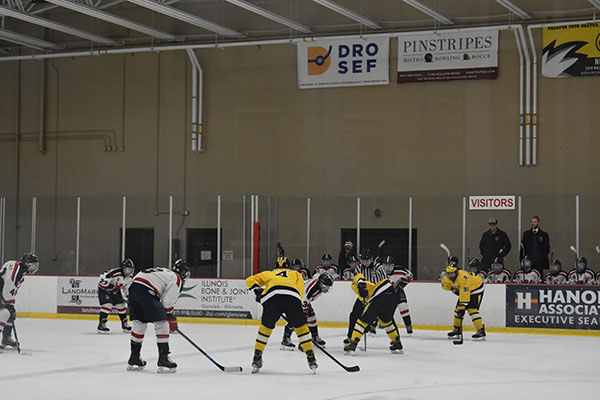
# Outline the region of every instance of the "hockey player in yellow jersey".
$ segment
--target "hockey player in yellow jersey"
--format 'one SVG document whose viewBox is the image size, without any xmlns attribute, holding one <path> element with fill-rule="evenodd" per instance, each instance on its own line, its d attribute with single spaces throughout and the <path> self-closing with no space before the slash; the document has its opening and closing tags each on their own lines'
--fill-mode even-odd
<svg viewBox="0 0 600 400">
<path fill-rule="evenodd" d="M 454 321 L 454 330 L 448 333 L 448 338 L 453 339 L 462 336 L 462 325 L 465 311 L 469 313 L 471 319 L 477 331 L 472 337 L 475 340 L 485 340 L 486 335 L 485 330 L 479 310 L 484 291 L 483 281 L 481 277 L 477 275 L 473 275 L 466 271 L 459 269 L 457 262 L 454 257 L 449 263 L 445 270 L 446 274 L 442 280 L 442 289 L 451 291 L 459 297 L 455 308 Z"/>
<path fill-rule="evenodd" d="M 276 323 L 283 314 L 294 329 L 300 342 L 301 349 L 305 352 L 310 369 L 315 373 L 317 366 L 313 345 L 305 314 L 302 305 L 302 299 L 304 292 L 304 279 L 299 272 L 291 269 L 287 257 L 278 257 L 277 266 L 273 271 L 264 271 L 246 278 L 247 287 L 255 292 L 258 301 L 263 305 L 263 312 L 260 325 L 255 343 L 255 350 L 252 365 L 253 373 L 257 373 L 262 366 L 262 354 Z"/>
<path fill-rule="evenodd" d="M 366 329 L 373 321 L 377 320 L 388 335 L 391 340 L 390 349 L 392 353 L 402 353 L 402 347 L 397 326 L 393 318 L 399 299 L 395 294 L 393 287 L 389 279 L 385 278 L 376 283 L 371 282 L 366 280 L 364 274 L 357 274 L 354 278 L 351 287 L 357 294 L 360 301 L 366 303 L 363 313 L 355 323 L 350 342 L 344 346 L 345 355 L 353 355 L 360 340 L 364 334 Z"/>
</svg>

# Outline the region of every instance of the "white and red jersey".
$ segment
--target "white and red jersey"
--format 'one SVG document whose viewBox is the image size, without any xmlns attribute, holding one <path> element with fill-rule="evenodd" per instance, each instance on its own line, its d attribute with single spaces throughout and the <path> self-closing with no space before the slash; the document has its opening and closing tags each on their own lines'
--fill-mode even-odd
<svg viewBox="0 0 600 400">
<path fill-rule="evenodd" d="M 335 264 L 331 264 L 331 265 L 327 267 L 320 265 L 319 264 L 316 268 L 315 266 L 314 277 L 318 274 L 327 273 L 330 275 L 333 280 L 339 280 L 340 276 L 338 272 L 338 268 Z"/>
<path fill-rule="evenodd" d="M 599 285 L 600 285 L 600 272 L 598 272 L 596 276 L 596 284 Z"/>
<path fill-rule="evenodd" d="M 521 269 L 519 269 L 514 276 L 513 282 L 516 283 L 526 284 L 533 283 L 542 283 L 542 278 L 540 272 L 535 269 L 531 269 L 528 273 Z"/>
<path fill-rule="evenodd" d="M 314 301 L 324 293 L 321 288 L 318 277 L 319 277 L 319 274 L 315 274 L 313 278 L 305 282 L 304 289 L 304 294 L 303 298 L 304 300 L 303 304 L 306 309 L 308 304 Z"/>
<path fill-rule="evenodd" d="M 591 270 L 586 268 L 583 272 L 579 273 L 575 267 L 569 272 L 568 277 L 568 284 L 593 284 L 595 281 L 595 273 Z"/>
<path fill-rule="evenodd" d="M 407 286 L 414 278 L 414 275 L 409 271 L 405 269 L 395 265 L 394 271 L 390 274 L 388 278 L 392 284 L 394 288 L 400 287 L 403 288 Z"/>
<path fill-rule="evenodd" d="M 133 281 L 134 284 L 140 284 L 152 290 L 159 298 L 166 312 L 169 313 L 173 311 L 176 302 L 179 296 L 183 283 L 178 274 L 166 268 L 160 268 L 150 268 L 139 272 L 134 276 Z"/>
<path fill-rule="evenodd" d="M 560 271 L 555 275 L 550 272 L 549 272 L 545 274 L 545 283 L 550 284 L 567 284 L 568 282 L 568 278 L 567 273 L 563 271 Z"/>
<path fill-rule="evenodd" d="M 131 275 L 125 276 L 122 269 L 118 267 L 118 268 L 111 269 L 106 271 L 100 275 L 98 283 L 98 287 L 104 290 L 113 292 L 117 292 L 129 286 L 132 281 Z"/>
<path fill-rule="evenodd" d="M 486 276 L 484 282 L 489 283 L 509 283 L 511 280 L 511 275 L 510 271 L 505 268 L 504 268 L 498 273 L 497 273 L 492 270 L 489 271 Z"/>
<path fill-rule="evenodd" d="M 24 280 L 24 276 L 26 272 L 26 267 L 20 264 L 20 260 L 15 260 L 13 261 L 7 261 L 0 270 L 0 275 L 1 297 L 5 303 L 14 305 L 16 296 L 20 287 Z"/>
</svg>

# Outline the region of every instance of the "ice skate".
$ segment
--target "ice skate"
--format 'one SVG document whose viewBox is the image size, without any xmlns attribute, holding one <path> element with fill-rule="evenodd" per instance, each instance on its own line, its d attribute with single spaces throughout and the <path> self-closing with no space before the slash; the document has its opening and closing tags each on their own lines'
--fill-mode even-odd
<svg viewBox="0 0 600 400">
<path fill-rule="evenodd" d="M 10 347 L 15 348 L 17 347 L 17 342 L 10 337 L 6 336 L 2 339 L 2 348 Z"/>
<path fill-rule="evenodd" d="M 354 341 L 353 341 L 344 346 L 344 354 L 347 355 L 354 355 L 358 344 L 358 340 Z"/>
<path fill-rule="evenodd" d="M 462 327 L 454 327 L 453 331 L 449 332 L 447 335 L 448 339 L 458 339 L 462 333 Z"/>
<path fill-rule="evenodd" d="M 316 373 L 316 370 L 318 367 L 314 353 L 315 352 L 311 350 L 307 350 L 306 352 L 307 360 L 309 367 L 313 372 L 314 373 Z"/>
<path fill-rule="evenodd" d="M 325 348 L 326 346 L 326 342 L 319 336 L 317 335 L 312 337 L 312 341 L 317 344 L 321 347 Z"/>
<path fill-rule="evenodd" d="M 127 320 L 122 320 L 121 323 L 121 327 L 123 332 L 126 333 L 130 333 L 132 329 L 130 325 L 128 324 Z"/>
<path fill-rule="evenodd" d="M 106 326 L 106 320 L 101 320 L 97 328 L 98 333 L 103 334 L 105 334 L 109 333 L 110 329 Z"/>
<path fill-rule="evenodd" d="M 130 359 L 129 357 L 127 369 L 128 371 L 132 371 L 143 370 L 147 364 L 146 361 L 141 358 L 139 354 L 135 355 L 136 354 L 131 354 Z"/>
<path fill-rule="evenodd" d="M 390 351 L 394 354 L 403 354 L 403 347 L 399 338 L 398 340 L 390 343 Z"/>
<path fill-rule="evenodd" d="M 263 365 L 262 358 L 262 351 L 256 349 L 254 355 L 253 360 L 251 365 L 252 367 L 252 373 L 258 373 L 260 369 Z"/>
<path fill-rule="evenodd" d="M 287 351 L 294 351 L 295 347 L 295 346 L 289 337 L 284 336 L 281 342 L 281 345 L 280 350 Z"/>
<path fill-rule="evenodd" d="M 472 336 L 473 341 L 484 341 L 486 340 L 486 336 L 485 327 L 483 327 L 480 329 L 474 334 Z"/>
<path fill-rule="evenodd" d="M 169 354 L 168 352 L 162 352 L 162 350 L 159 354 L 159 358 L 157 364 L 158 370 L 157 368 L 157 373 L 172 373 L 176 372 L 177 364 L 170 359 Z"/>
</svg>

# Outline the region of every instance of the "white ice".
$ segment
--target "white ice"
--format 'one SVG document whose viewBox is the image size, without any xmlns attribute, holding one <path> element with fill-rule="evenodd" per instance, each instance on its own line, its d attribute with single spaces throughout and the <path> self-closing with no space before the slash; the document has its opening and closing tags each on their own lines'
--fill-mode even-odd
<svg viewBox="0 0 600 400">
<path fill-rule="evenodd" d="M 149 326 L 142 353 L 148 364 L 144 371 L 129 372 L 125 370 L 129 352 L 129 335 L 120 332 L 120 323 L 109 321 L 110 335 L 97 335 L 95 321 L 17 319 L 18 337 L 24 351 L 31 352 L 31 356 L 18 355 L 15 350 L 6 350 L 0 356 L 0 399 L 112 400 L 117 399 L 156 400 L 203 399 L 346 399 L 444 399 L 504 400 L 509 399 L 598 399 L 600 384 L 600 342 L 599 338 L 489 333 L 487 342 L 472 342 L 468 333 L 462 346 L 453 345 L 441 331 L 417 331 L 409 338 L 402 332 L 405 355 L 391 354 L 388 349 L 389 341 L 383 330 L 367 338 L 368 351 L 357 351 L 353 357 L 343 355 L 342 345 L 345 329 L 321 328 L 320 333 L 327 342 L 327 349 L 345 365 L 360 365 L 360 372 L 348 373 L 317 350 L 318 369 L 316 376 L 309 370 L 304 355 L 298 351 L 280 351 L 279 346 L 283 328 L 276 327 L 264 355 L 264 368 L 257 374 L 250 374 L 250 366 L 257 326 L 180 324 L 180 329 L 220 363 L 226 366 L 243 366 L 243 373 L 223 373 L 180 336 L 171 335 L 172 359 L 179 364 L 175 374 L 156 374 L 157 354 L 153 328 Z"/>
</svg>

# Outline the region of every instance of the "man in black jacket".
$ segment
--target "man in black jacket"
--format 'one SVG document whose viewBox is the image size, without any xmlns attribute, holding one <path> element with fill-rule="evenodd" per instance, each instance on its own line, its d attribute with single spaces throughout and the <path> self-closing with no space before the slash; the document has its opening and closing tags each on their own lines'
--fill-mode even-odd
<svg viewBox="0 0 600 400">
<path fill-rule="evenodd" d="M 488 272 L 495 257 L 506 257 L 511 249 L 511 244 L 509 239 L 505 232 L 501 231 L 497 226 L 498 222 L 497 219 L 492 217 L 488 220 L 489 228 L 486 232 L 484 232 L 479 244 L 480 252 L 482 256 L 481 265 L 481 270 Z"/>
<path fill-rule="evenodd" d="M 539 271 L 543 275 L 543 269 L 549 269 L 549 260 L 548 256 L 550 249 L 549 235 L 539 228 L 539 216 L 534 216 L 531 220 L 531 228 L 523 233 L 521 244 L 520 259 L 522 259 L 526 256 L 529 256 L 533 263 L 533 267 Z"/>
</svg>

